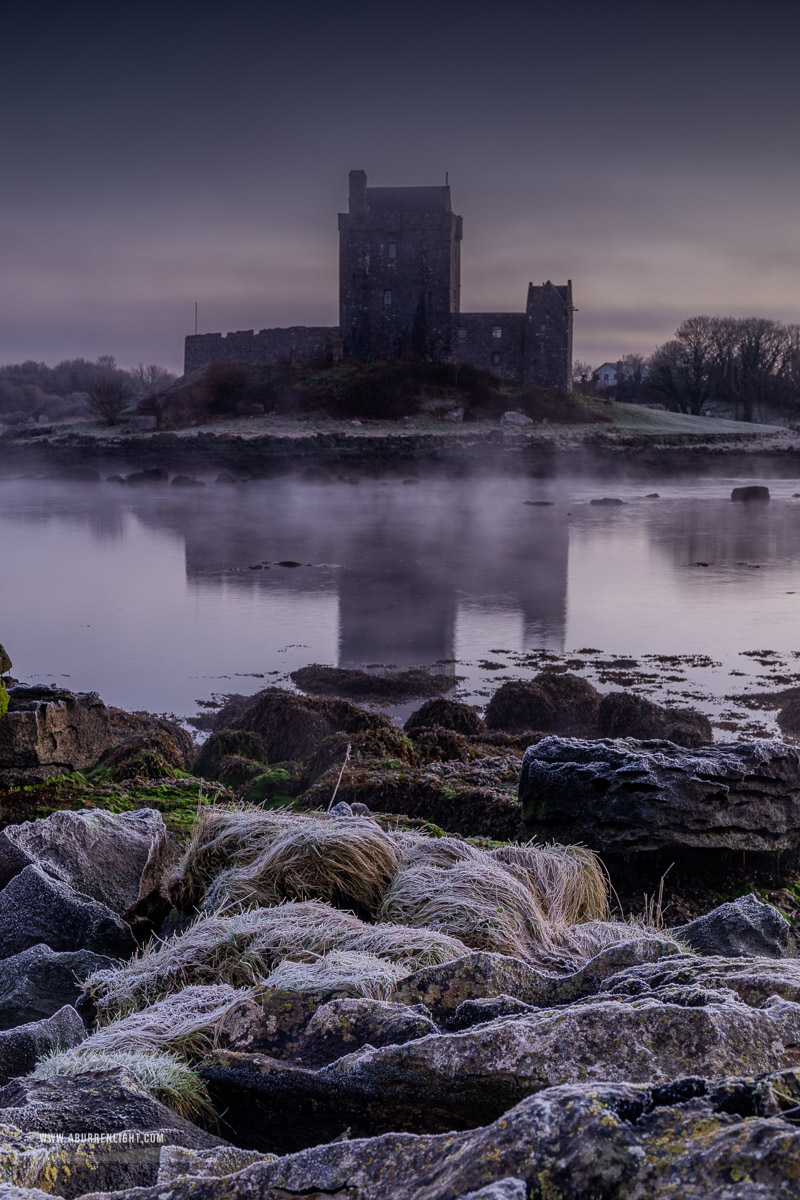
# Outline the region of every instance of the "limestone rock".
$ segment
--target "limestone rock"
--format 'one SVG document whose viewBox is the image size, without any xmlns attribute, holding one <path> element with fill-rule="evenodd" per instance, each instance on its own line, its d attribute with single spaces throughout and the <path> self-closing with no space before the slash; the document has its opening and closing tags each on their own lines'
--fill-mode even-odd
<svg viewBox="0 0 800 1200">
<path fill-rule="evenodd" d="M 155 1184 L 162 1145 L 177 1144 L 201 1149 L 225 1145 L 220 1138 L 191 1124 L 152 1098 L 128 1071 L 120 1069 L 41 1080 L 20 1077 L 0 1089 L 0 1148 L 5 1182 L 41 1186 L 66 1198 L 81 1196 L 90 1188 L 111 1190 Z M 42 1134 L 59 1136 L 59 1140 L 43 1138 Z"/>
<path fill-rule="evenodd" d="M 691 1072 L 717 1077 L 737 1071 L 775 1071 L 800 1065 L 800 1005 L 774 997 L 758 1010 L 727 996 L 714 996 L 714 1003 L 692 1008 L 647 997 L 630 1001 L 598 997 L 574 1006 L 503 1018 L 462 1032 L 431 1035 L 400 1045 L 363 1048 L 315 1072 L 264 1056 L 217 1052 L 204 1059 L 199 1069 L 236 1142 L 250 1148 L 286 1152 L 333 1139 L 349 1128 L 353 1137 L 373 1136 L 393 1129 L 421 1133 L 469 1128 L 492 1121 L 526 1096 L 561 1084 L 615 1082 L 665 1085 Z"/>
<path fill-rule="evenodd" d="M 0 1030 L 43 1019 L 50 1016 L 65 1005 L 75 1005 L 81 993 L 81 982 L 95 971 L 113 966 L 113 959 L 84 950 L 57 952 L 40 943 L 8 958 L 0 959 Z"/>
<path fill-rule="evenodd" d="M 535 1007 L 511 996 L 501 994 L 497 996 L 465 1001 L 459 1005 L 448 1024 L 449 1028 L 455 1030 L 467 1029 L 474 1025 L 494 1020 L 498 1017 L 526 1014 L 537 1011 Z"/>
<path fill-rule="evenodd" d="M 27 1074 L 33 1070 L 39 1058 L 54 1050 L 69 1049 L 81 1042 L 87 1035 L 83 1022 L 75 1009 L 66 1005 L 47 1019 L 20 1025 L 15 1028 L 0 1032 L 0 1087 L 16 1076 Z"/>
<path fill-rule="evenodd" d="M 788 954 L 791 929 L 789 923 L 776 908 L 759 900 L 753 893 L 731 902 L 727 902 L 688 924 L 671 930 L 672 934 L 699 954 L 732 957 L 748 956 L 782 958 Z"/>
<path fill-rule="evenodd" d="M 604 696 L 599 703 L 597 714 L 597 733 L 604 738 L 662 739 L 682 746 L 695 748 L 713 743 L 713 733 L 710 721 L 706 716 L 690 708 L 665 708 L 631 692 L 611 692 Z"/>
<path fill-rule="evenodd" d="M 400 1133 L 334 1142 L 270 1161 L 261 1161 L 221 1180 L 195 1178 L 170 1180 L 169 1200 L 268 1200 L 322 1193 L 357 1200 L 460 1200 L 482 1190 L 496 1188 L 520 1179 L 536 1200 L 589 1200 L 643 1200 L 673 1196 L 678 1200 L 795 1200 L 800 1130 L 781 1115 L 799 1102 L 800 1084 L 794 1071 L 758 1080 L 737 1080 L 712 1088 L 701 1079 L 689 1078 L 664 1088 L 609 1083 L 568 1085 L 549 1089 L 521 1102 L 492 1124 L 469 1131 L 417 1136 Z M 124 1191 L 115 1200 L 162 1200 L 163 1186 L 138 1192 Z M 83 1200 L 101 1200 L 92 1193 Z"/>
<path fill-rule="evenodd" d="M 502 995 L 508 995 L 527 1004 L 541 1005 L 548 1002 L 550 978 L 519 959 L 495 953 L 478 951 L 447 963 L 424 967 L 401 980 L 391 993 L 390 999 L 409 1005 L 423 1003 L 437 1020 L 451 1017 L 463 1002 Z"/>
<path fill-rule="evenodd" d="M 178 860 L 180 851 L 177 841 L 167 830 L 160 813 L 148 808 L 119 814 L 94 809 L 82 811 L 56 811 L 46 819 L 6 827 L 0 834 L 0 887 L 27 865 L 36 865 L 55 878 L 122 915 L 146 903 Z"/>
<path fill-rule="evenodd" d="M 543 671 L 532 680 L 516 680 L 503 684 L 493 695 L 486 710 L 485 721 L 488 728 L 514 732 L 530 730 L 582 734 L 590 737 L 595 731 L 600 694 L 587 680 L 568 672 Z"/>
<path fill-rule="evenodd" d="M 17 685 L 9 689 L 9 708 L 0 725 L 0 783 L 9 785 L 20 782 L 42 781 L 56 774 L 93 766 L 114 741 L 108 710 L 96 693 L 77 694 L 61 689 Z"/>
<path fill-rule="evenodd" d="M 129 956 L 137 947 L 129 926 L 105 905 L 76 891 L 34 865 L 29 865 L 13 878 L 0 893 L 0 956 L 10 957 L 40 943 L 60 951 L 84 949 L 115 957 Z"/>
<path fill-rule="evenodd" d="M 161 1186 L 173 1183 L 177 1179 L 183 1176 L 190 1176 L 194 1178 L 215 1179 L 232 1175 L 255 1162 L 274 1161 L 277 1156 L 231 1146 L 223 1146 L 210 1149 L 192 1149 L 176 1145 L 163 1147 L 161 1154 L 157 1182 Z"/>
<path fill-rule="evenodd" d="M 525 750 L 519 788 L 526 828 L 543 838 L 584 843 L 601 852 L 639 852 L 692 849 L 779 853 L 800 846 L 800 750 L 777 741 L 723 744 L 696 750 L 681 749 L 668 742 L 589 741 L 551 736 Z"/>
<path fill-rule="evenodd" d="M 573 974 L 562 976 L 549 975 L 516 958 L 495 953 L 478 951 L 444 964 L 422 968 L 401 980 L 389 998 L 407 1004 L 424 1004 L 436 1020 L 447 1024 L 455 1019 L 455 1014 L 462 1004 L 473 1004 L 504 996 L 527 1005 L 546 1007 L 569 1003 L 597 992 L 608 977 L 617 975 L 620 971 L 680 954 L 679 944 L 665 936 L 661 938 L 635 938 L 606 948 Z"/>
<path fill-rule="evenodd" d="M 404 1043 L 439 1031 L 423 1006 L 410 1007 L 403 1004 L 363 998 L 344 998 L 331 1001 L 317 1009 L 299 1040 L 294 1053 L 295 1060 L 305 1066 L 314 1067 L 325 1065 L 367 1044 L 376 1047 Z"/>
<path fill-rule="evenodd" d="M 679 954 L 660 961 L 631 966 L 607 978 L 602 986 L 603 992 L 621 996 L 660 996 L 670 989 L 723 989 L 734 992 L 742 1002 L 757 1008 L 775 996 L 800 1004 L 800 959 L 699 957 L 694 955 Z"/>
<path fill-rule="evenodd" d="M 511 410 L 503 413 L 500 418 L 500 424 L 505 426 L 521 428 L 533 424 L 533 419 L 520 412 Z"/>
</svg>

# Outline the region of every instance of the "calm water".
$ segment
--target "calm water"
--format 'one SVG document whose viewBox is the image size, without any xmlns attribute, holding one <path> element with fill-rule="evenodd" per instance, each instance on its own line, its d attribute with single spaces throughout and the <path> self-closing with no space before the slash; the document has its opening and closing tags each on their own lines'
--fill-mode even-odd
<svg viewBox="0 0 800 1200">
<path fill-rule="evenodd" d="M 735 479 L 634 487 L 571 481 L 543 483 L 515 480 L 476 483 L 266 484 L 188 491 L 0 483 L 0 552 L 3 566 L 0 632 L 18 677 L 96 690 L 111 704 L 189 715 L 214 694 L 255 690 L 310 662 L 346 665 L 438 663 L 459 677 L 459 694 L 479 702 L 505 678 L 539 670 L 542 650 L 582 659 L 589 678 L 598 679 L 594 648 L 609 658 L 632 657 L 649 673 L 653 655 L 706 655 L 700 662 L 659 665 L 658 678 L 637 683 L 655 698 L 686 697 L 716 716 L 736 709 L 724 696 L 800 673 L 800 506 L 798 482 L 768 481 L 774 497 L 769 505 L 734 505 L 728 498 Z M 588 500 L 605 494 L 624 498 L 623 508 L 592 507 Z M 525 505 L 524 500 L 552 500 L 550 508 Z M 745 652 L 776 651 L 759 662 Z M 283 559 L 304 564 L 293 568 L 274 565 Z"/>
</svg>

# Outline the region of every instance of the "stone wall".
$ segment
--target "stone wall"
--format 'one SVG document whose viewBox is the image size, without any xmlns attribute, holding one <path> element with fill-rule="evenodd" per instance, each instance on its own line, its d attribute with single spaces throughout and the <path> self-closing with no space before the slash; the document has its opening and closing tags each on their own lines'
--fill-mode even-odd
<svg viewBox="0 0 800 1200">
<path fill-rule="evenodd" d="M 500 378 L 523 383 L 524 342 L 526 318 L 524 313 L 462 313 L 452 315 L 451 361 L 472 366 L 492 373 Z M 500 336 L 495 335 L 499 329 Z"/>
<path fill-rule="evenodd" d="M 256 363 L 270 364 L 280 361 L 308 363 L 338 360 L 341 356 L 338 327 L 292 327 L 232 332 L 224 335 L 219 333 L 186 336 L 184 371 L 189 372 L 217 362 Z"/>
</svg>

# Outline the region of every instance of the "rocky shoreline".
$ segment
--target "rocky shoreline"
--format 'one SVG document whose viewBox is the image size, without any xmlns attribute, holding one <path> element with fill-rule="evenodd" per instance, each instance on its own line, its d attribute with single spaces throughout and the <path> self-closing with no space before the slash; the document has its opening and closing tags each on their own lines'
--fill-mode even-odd
<svg viewBox="0 0 800 1200">
<path fill-rule="evenodd" d="M 311 672 L 315 696 L 273 688 L 225 703 L 200 747 L 167 720 L 107 708 L 98 697 L 16 684 L 1 650 L 7 702 L 0 720 L 0 1196 L 36 1200 L 45 1195 L 126 1200 L 284 1200 L 291 1196 L 413 1200 L 646 1200 L 671 1196 L 756 1200 L 800 1195 L 800 962 L 792 897 L 800 867 L 800 749 L 780 741 L 711 745 L 709 723 L 700 714 L 600 696 L 586 681 L 561 671 L 498 688 L 484 714 L 433 693 L 399 729 L 387 717 L 327 692 L 333 679 Z M 660 883 L 665 858 L 676 865 Z"/>
<path fill-rule="evenodd" d="M 0 478 L 47 477 L 90 482 L 141 471 L 165 471 L 167 480 L 184 475 L 212 483 L 221 472 L 231 477 L 225 483 L 294 475 L 317 481 L 399 475 L 485 475 L 511 472 L 541 478 L 572 474 L 643 479 L 712 475 L 785 479 L 800 477 L 800 442 L 796 434 L 689 434 L 637 433 L 593 427 L 536 429 L 448 427 L 443 430 L 410 430 L 389 421 L 381 431 L 313 428 L 298 424 L 289 431 L 255 432 L 240 421 L 241 431 L 194 430 L 181 433 L 108 433 L 101 436 L 33 429 L 24 435 L 6 433 L 0 440 Z"/>
</svg>

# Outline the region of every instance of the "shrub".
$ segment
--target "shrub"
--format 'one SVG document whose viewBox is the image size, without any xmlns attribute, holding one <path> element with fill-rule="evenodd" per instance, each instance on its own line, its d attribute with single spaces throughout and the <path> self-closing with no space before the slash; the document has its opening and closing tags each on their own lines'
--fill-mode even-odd
<svg viewBox="0 0 800 1200">
<path fill-rule="evenodd" d="M 4 716 L 7 711 L 9 703 L 9 698 L 8 693 L 1 681 L 0 683 L 0 720 Z"/>
</svg>

